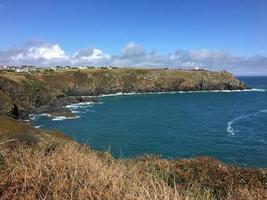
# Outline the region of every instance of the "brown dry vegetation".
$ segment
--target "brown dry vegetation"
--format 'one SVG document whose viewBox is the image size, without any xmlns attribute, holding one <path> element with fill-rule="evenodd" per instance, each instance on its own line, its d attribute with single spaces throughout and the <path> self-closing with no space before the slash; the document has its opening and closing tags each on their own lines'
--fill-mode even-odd
<svg viewBox="0 0 267 200">
<path fill-rule="evenodd" d="M 38 138 L 38 142 L 25 144 L 25 140 L 18 143 L 4 143 L 0 144 L 0 199 L 101 199 L 105 200 L 126 199 L 171 199 L 175 200 L 186 199 L 241 199 L 245 200 L 254 199 L 267 199 L 267 177 L 266 170 L 243 168 L 227 166 L 220 162 L 211 158 L 201 157 L 193 159 L 173 160 L 168 160 L 153 156 L 146 156 L 127 160 L 113 159 L 108 152 L 102 152 L 94 151 L 87 147 L 66 139 L 59 133 L 55 136 L 50 135 L 45 131 L 39 131 L 25 124 L 3 116 L 0 120 L 1 125 L 6 124 L 5 126 L 0 126 L 0 133 L 6 136 L 0 140 L 3 142 L 9 138 L 7 136 L 19 131 Z"/>
</svg>

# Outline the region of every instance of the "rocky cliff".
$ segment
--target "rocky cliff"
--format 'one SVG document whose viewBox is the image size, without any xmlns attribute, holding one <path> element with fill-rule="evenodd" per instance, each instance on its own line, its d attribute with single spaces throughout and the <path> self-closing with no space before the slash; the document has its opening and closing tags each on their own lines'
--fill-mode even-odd
<svg viewBox="0 0 267 200">
<path fill-rule="evenodd" d="M 129 92 L 148 92 L 206 90 L 241 90 L 246 88 L 246 85 L 237 79 L 231 74 L 227 72 L 213 72 L 202 70 L 174 70 L 152 69 L 114 69 L 110 70 L 100 69 L 93 69 L 89 70 L 62 70 L 54 72 L 38 72 L 30 74 L 25 73 L 5 72 L 0 72 L 0 113 L 7 114 L 16 118 L 27 118 L 28 112 L 44 111 L 48 109 L 59 107 L 71 102 L 89 101 L 87 97 L 85 100 L 83 96 L 96 96 L 102 94 L 108 94 L 120 92 L 128 93 Z"/>
</svg>

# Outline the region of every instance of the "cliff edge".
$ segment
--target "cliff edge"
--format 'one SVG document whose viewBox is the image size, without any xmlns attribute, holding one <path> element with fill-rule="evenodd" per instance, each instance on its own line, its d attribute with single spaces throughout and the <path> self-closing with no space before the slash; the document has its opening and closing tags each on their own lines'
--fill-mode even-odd
<svg viewBox="0 0 267 200">
<path fill-rule="evenodd" d="M 27 119 L 30 112 L 57 112 L 63 106 L 69 103 L 79 102 L 92 100 L 93 99 L 85 96 L 95 96 L 103 94 L 111 94 L 120 92 L 127 93 L 136 92 L 140 93 L 151 92 L 176 91 L 222 90 L 242 90 L 248 87 L 231 74 L 225 71 L 221 72 L 214 72 L 203 70 L 177 70 L 155 69 L 89 69 L 85 70 L 65 70 L 27 73 L 20 73 L 0 71 L 0 113 L 9 115 L 16 118 Z"/>
</svg>

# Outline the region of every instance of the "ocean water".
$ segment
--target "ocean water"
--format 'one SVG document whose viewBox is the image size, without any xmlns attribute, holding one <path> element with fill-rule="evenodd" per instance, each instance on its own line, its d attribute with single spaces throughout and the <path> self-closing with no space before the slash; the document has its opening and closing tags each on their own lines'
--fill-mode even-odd
<svg viewBox="0 0 267 200">
<path fill-rule="evenodd" d="M 86 143 L 96 150 L 109 150 L 114 156 L 123 158 L 137 156 L 145 154 L 159 154 L 166 158 L 185 158 L 205 155 L 214 157 L 230 164 L 244 165 L 254 167 L 267 167 L 267 77 L 240 77 L 238 78 L 255 89 L 243 92 L 233 92 L 227 91 L 176 93 L 118 95 L 99 97 L 97 103 L 76 104 L 68 106 L 76 116 L 75 118 L 67 119 L 63 117 L 55 118 L 45 115 L 39 116 L 35 116 L 32 122 L 35 127 L 53 130 L 59 130 L 72 137 L 79 142 Z"/>
</svg>

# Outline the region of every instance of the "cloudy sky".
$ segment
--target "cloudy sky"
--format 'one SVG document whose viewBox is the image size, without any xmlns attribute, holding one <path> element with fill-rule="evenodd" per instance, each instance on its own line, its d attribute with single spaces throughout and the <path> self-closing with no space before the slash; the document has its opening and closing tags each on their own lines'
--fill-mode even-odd
<svg viewBox="0 0 267 200">
<path fill-rule="evenodd" d="M 15 0 L 0 0 L 0 65 L 10 65 L 33 64 L 41 66 L 62 65 L 94 65 L 99 66 L 103 65 L 147 67 L 180 67 L 191 68 L 196 66 L 212 70 L 227 70 L 237 75 L 267 75 L 267 0 L 226 0 L 222 1 L 210 0 L 189 1 L 179 0 L 137 0 L 133 1 L 107 0 L 79 0 L 75 1 L 51 0 L 42 1 L 36 0 L 27 0 L 23 1 Z"/>
</svg>

